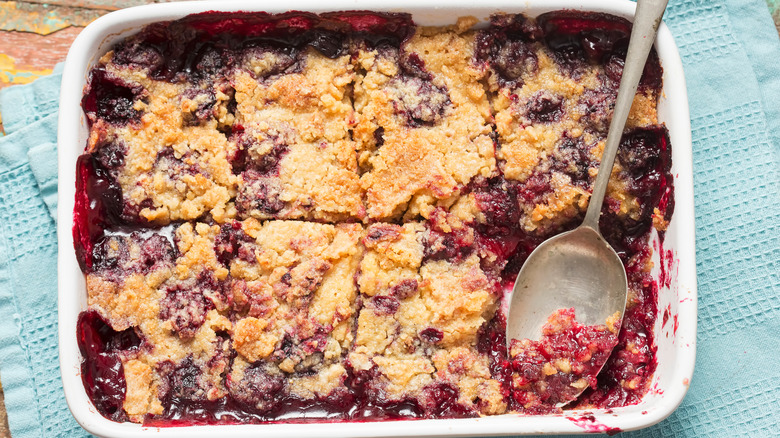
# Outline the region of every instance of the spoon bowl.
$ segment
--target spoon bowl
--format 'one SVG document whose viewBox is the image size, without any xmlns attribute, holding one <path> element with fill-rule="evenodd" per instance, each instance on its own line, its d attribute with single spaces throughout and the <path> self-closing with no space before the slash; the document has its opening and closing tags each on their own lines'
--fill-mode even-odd
<svg viewBox="0 0 780 438">
<path fill-rule="evenodd" d="M 625 308 L 627 295 L 627 278 L 622 262 L 616 253 L 597 231 L 587 226 L 581 226 L 573 230 L 563 233 L 545 241 L 532 252 L 521 269 L 513 289 L 512 316 L 507 322 L 507 331 L 512 337 L 507 339 L 536 339 L 542 332 L 542 327 L 552 313 L 561 308 L 575 308 L 578 322 L 584 325 L 601 325 L 618 310 L 622 314 Z M 522 317 L 514 317 L 518 312 L 522 312 Z"/>
</svg>

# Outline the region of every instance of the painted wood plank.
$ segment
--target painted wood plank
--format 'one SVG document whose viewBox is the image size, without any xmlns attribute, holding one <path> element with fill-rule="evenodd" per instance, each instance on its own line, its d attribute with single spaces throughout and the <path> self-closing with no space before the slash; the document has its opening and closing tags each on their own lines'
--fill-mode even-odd
<svg viewBox="0 0 780 438">
<path fill-rule="evenodd" d="M 0 1 L 0 30 L 33 32 L 43 35 L 47 35 L 64 28 L 71 26 L 85 26 L 108 11 L 83 8 L 36 3 L 12 1 Z"/>
<path fill-rule="evenodd" d="M 11 438 L 8 423 L 6 410 L 4 404 L 4 394 L 2 390 L 2 386 L 0 383 L 0 438 Z"/>
<path fill-rule="evenodd" d="M 61 5 L 95 9 L 110 10 L 108 11 L 147 4 L 164 2 L 166 1 L 154 0 L 54 0 L 50 1 L 44 0 L 24 0 L 28 2 L 53 5 Z"/>
<path fill-rule="evenodd" d="M 64 61 L 71 44 L 82 28 L 78 27 L 70 27 L 46 36 L 26 32 L 8 31 L 0 31 L 0 88 L 9 85 L 19 83 L 27 83 L 41 75 L 50 73 L 52 68 L 59 62 Z"/>
</svg>

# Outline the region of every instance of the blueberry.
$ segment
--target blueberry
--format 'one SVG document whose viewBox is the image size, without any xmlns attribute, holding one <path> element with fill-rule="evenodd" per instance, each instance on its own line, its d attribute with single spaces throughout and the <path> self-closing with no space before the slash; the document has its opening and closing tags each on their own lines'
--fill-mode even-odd
<svg viewBox="0 0 780 438">
<path fill-rule="evenodd" d="M 256 364 L 244 370 L 242 378 L 236 382 L 228 378 L 228 390 L 231 396 L 237 401 L 251 410 L 262 412 L 271 410 L 282 402 L 285 390 L 285 375 L 278 371 L 272 371 L 262 364 Z"/>
</svg>

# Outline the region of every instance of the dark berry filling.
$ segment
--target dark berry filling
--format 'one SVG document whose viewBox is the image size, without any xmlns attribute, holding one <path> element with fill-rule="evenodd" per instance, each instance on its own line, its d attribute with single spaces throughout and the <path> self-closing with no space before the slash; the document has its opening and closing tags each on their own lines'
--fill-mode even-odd
<svg viewBox="0 0 780 438">
<path fill-rule="evenodd" d="M 94 243 L 103 236 L 105 229 L 123 222 L 121 218 L 123 209 L 122 189 L 111 174 L 94 155 L 85 154 L 80 156 L 77 162 L 76 193 L 73 231 L 76 254 L 82 271 L 89 272 L 92 267 L 92 254 Z"/>
<path fill-rule="evenodd" d="M 430 222 L 430 229 L 425 233 L 424 254 L 423 261 L 449 260 L 448 261 L 458 262 L 467 257 L 475 250 L 474 245 L 474 235 L 470 228 L 463 228 L 449 232 L 445 232 L 434 222 Z"/>
<path fill-rule="evenodd" d="M 277 407 L 282 400 L 276 395 L 281 393 L 286 385 L 286 380 L 284 375 L 278 371 L 274 372 L 266 369 L 263 365 L 256 365 L 245 370 L 242 379 L 236 382 L 228 379 L 228 387 L 230 395 L 239 403 L 247 408 L 251 411 L 267 412 Z"/>
<path fill-rule="evenodd" d="M 198 160 L 187 160 L 194 153 L 189 151 L 179 157 L 176 156 L 176 153 L 172 147 L 166 147 L 157 154 L 154 167 L 170 177 L 177 179 L 185 175 L 193 176 L 204 172 L 199 165 L 189 163 L 196 163 Z"/>
<path fill-rule="evenodd" d="M 206 90 L 193 88 L 185 91 L 182 97 L 196 102 L 196 107 L 191 111 L 187 111 L 182 113 L 183 122 L 185 126 L 198 126 L 209 120 L 214 118 L 216 109 L 216 98 L 214 90 Z"/>
<path fill-rule="evenodd" d="M 417 279 L 406 279 L 391 287 L 390 294 L 395 297 L 399 300 L 402 300 L 410 297 L 416 293 L 419 287 Z"/>
<path fill-rule="evenodd" d="M 546 91 L 542 91 L 535 94 L 530 101 L 526 103 L 524 110 L 524 117 L 532 123 L 546 123 L 557 122 L 561 117 L 563 113 L 562 104 L 562 99 L 558 96 L 553 95 Z"/>
<path fill-rule="evenodd" d="M 399 309 L 400 303 L 398 299 L 394 297 L 390 296 L 374 296 L 371 301 L 376 311 L 381 314 L 385 314 L 392 315 Z"/>
<path fill-rule="evenodd" d="M 102 415 L 115 421 L 128 421 L 127 415 L 123 409 L 126 387 L 122 362 L 119 355 L 140 348 L 142 341 L 132 328 L 119 332 L 112 329 L 96 311 L 87 311 L 80 315 L 77 324 L 77 338 L 79 349 L 83 358 L 82 367 L 82 377 L 87 394 Z"/>
<path fill-rule="evenodd" d="M 439 342 L 443 339 L 444 335 L 442 331 L 438 329 L 429 327 L 423 330 L 419 334 L 420 338 L 424 341 L 428 343 L 435 344 Z"/>
<path fill-rule="evenodd" d="M 605 65 L 610 78 L 617 82 L 622 74 L 622 67 L 631 30 L 631 24 L 625 19 L 606 14 L 575 11 L 558 11 L 541 15 L 536 19 L 543 35 L 542 39 L 551 50 L 561 64 L 576 71 L 578 63 L 586 62 Z M 644 87 L 659 89 L 662 83 L 662 72 L 656 53 L 652 51 L 646 64 L 640 84 Z"/>
<path fill-rule="evenodd" d="M 510 365 L 515 376 L 512 383 L 512 401 L 517 404 L 517 409 L 527 413 L 538 414 L 554 412 L 561 406 L 572 402 L 584 388 L 596 388 L 597 382 L 596 377 L 618 341 L 618 337 L 604 326 L 584 326 L 576 322 L 574 309 L 561 309 L 552 315 L 543 328 L 540 340 L 512 340 Z"/>
<path fill-rule="evenodd" d="M 639 219 L 619 218 L 606 206 L 601 217 L 600 228 L 605 237 L 626 263 L 631 256 L 647 249 L 647 234 L 652 226 L 654 210 L 658 208 L 667 222 L 671 218 L 674 208 L 673 198 L 669 197 L 669 193 L 673 190 L 671 172 L 671 146 L 669 142 L 668 131 L 662 127 L 638 129 L 625 135 L 618 150 L 618 158 L 628 178 L 630 193 L 638 198 L 640 209 Z"/>
<path fill-rule="evenodd" d="M 91 124 L 98 120 L 103 120 L 115 125 L 124 125 L 130 123 L 136 124 L 140 123 L 140 111 L 134 108 L 135 102 L 142 99 L 145 91 L 141 85 L 127 83 L 117 76 L 101 68 L 91 70 L 86 93 L 82 101 L 82 106 Z"/>
<path fill-rule="evenodd" d="M 522 86 L 523 82 L 522 77 L 526 72 L 536 72 L 538 61 L 533 44 L 540 36 L 540 30 L 536 24 L 523 15 L 496 15 L 491 17 L 489 29 L 477 35 L 475 54 L 476 62 L 489 64 L 498 76 L 499 85 L 511 87 Z"/>
<path fill-rule="evenodd" d="M 235 221 L 223 224 L 220 229 L 220 233 L 215 237 L 215 251 L 217 258 L 224 266 L 229 267 L 231 261 L 235 258 L 251 263 L 255 262 L 255 258 L 251 244 L 255 241 L 243 231 L 240 222 Z"/>
<path fill-rule="evenodd" d="M 409 15 L 350 12 L 317 15 L 297 12 L 279 15 L 210 13 L 150 26 L 114 49 L 115 64 L 145 69 L 153 79 L 195 84 L 182 96 L 198 104 L 183 116 L 184 125 L 199 125 L 213 119 L 217 106 L 213 84 L 232 69 L 243 68 L 247 59 L 273 54 L 275 61 L 268 69 L 252 73 L 257 80 L 300 70 L 301 54 L 309 47 L 331 58 L 348 54 L 355 41 L 396 59 L 401 70 L 392 85 L 403 91 L 395 100 L 395 109 L 410 127 L 434 126 L 452 104 L 446 87 L 435 85 L 420 56 L 403 52 L 403 43 L 415 31 Z M 207 395 L 212 388 L 202 369 L 228 368 L 236 354 L 224 332 L 220 352 L 205 365 L 192 358 L 158 364 L 163 415 L 146 417 L 147 426 L 280 421 L 368 421 L 405 418 L 471 417 L 478 414 L 458 402 L 458 389 L 446 383 L 430 384 L 417 399 L 387 400 L 385 382 L 378 367 L 357 371 L 346 360 L 347 376 L 342 387 L 325 396 L 304 400 L 291 395 L 286 374 L 261 362 L 251 364 L 236 382 L 228 372 L 220 374 L 227 394 L 212 401 Z M 647 240 L 656 207 L 668 221 L 673 209 L 669 138 L 664 127 L 633 130 L 624 136 L 618 158 L 641 209 L 639 219 L 621 218 L 605 203 L 601 229 L 625 262 L 631 288 L 638 292 L 636 303 L 626 313 L 618 340 L 576 325 L 567 338 L 550 336 L 534 347 L 548 356 L 570 355 L 581 362 L 582 343 L 571 346 L 572 337 L 605 353 L 618 344 L 603 371 L 576 403 L 601 407 L 621 406 L 639 401 L 655 368 L 653 334 L 658 290 L 640 262 L 650 256 Z M 463 191 L 472 194 L 481 213 L 480 222 L 449 230 L 431 218 L 423 235 L 424 263 L 442 260 L 457 263 L 477 253 L 483 269 L 504 285 L 511 284 L 527 256 L 546 237 L 576 224 L 580 217 L 531 236 L 517 227 L 524 205 L 538 202 L 550 192 L 553 172 L 568 176 L 575 185 L 589 190 L 590 146 L 567 136 L 556 147 L 557 162 L 536 170 L 526 182 L 508 181 L 501 175 L 473 180 Z M 542 15 L 537 24 L 519 15 L 492 16 L 490 30 L 477 35 L 475 59 L 492 67 L 500 86 L 521 87 L 524 74 L 538 69 L 534 45 L 545 44 L 572 75 L 584 63 L 603 64 L 602 88 L 577 103 L 585 107 L 584 121 L 592 131 L 605 131 L 611 117 L 611 103 L 620 78 L 630 24 L 624 20 L 601 14 L 559 12 Z M 159 235 L 106 235 L 105 231 L 139 224 L 138 211 L 146 205 L 127 205 L 116 177 L 123 164 L 127 146 L 105 138 L 95 152 L 79 157 L 73 233 L 81 270 L 119 282 L 129 273 L 146 273 L 173 263 L 178 254 L 169 240 Z M 78 325 L 79 346 L 83 357 L 82 373 L 89 396 L 103 415 L 116 421 L 128 421 L 122 408 L 126 388 L 121 359 L 142 345 L 134 330 L 114 331 L 93 310 L 81 314 Z M 190 284 L 168 287 L 160 304 L 160 319 L 169 320 L 176 334 L 186 343 L 203 326 L 207 312 L 232 299 L 235 311 L 258 317 L 267 314 L 272 303 L 243 280 L 219 282 L 206 272 Z M 234 199 L 239 215 L 250 216 L 254 211 L 273 216 L 285 208 L 275 177 L 289 148 L 282 134 L 259 140 L 238 125 L 225 129 L 239 147 L 228 156 L 234 173 L 246 183 Z M 500 313 L 480 329 L 477 350 L 489 358 L 491 375 L 500 382 L 510 408 L 530 413 L 550 412 L 527 406 L 525 396 L 513 388 L 513 373 L 548 383 L 546 404 L 565 400 L 568 380 L 543 380 L 534 361 L 508 357 L 505 345 L 505 321 Z M 98 120 L 118 125 L 139 123 L 141 114 L 135 104 L 145 99 L 144 88 L 123 81 L 103 69 L 94 69 L 82 104 L 91 124 Z M 328 328 L 316 325 L 303 332 L 292 330 L 275 346 L 271 361 L 293 360 L 295 375 L 312 375 L 322 366 Z M 273 288 L 276 295 L 293 309 L 306 309 L 330 264 L 292 267 Z M 213 246 L 218 261 L 227 268 L 235 260 L 256 264 L 256 245 L 236 221 L 223 224 Z M 516 107 L 524 123 L 553 123 L 565 116 L 562 97 L 542 91 Z M 413 278 L 391 286 L 388 293 L 361 302 L 363 306 L 385 316 L 397 313 L 402 301 L 416 294 L 421 285 Z M 175 175 L 201 172 L 167 148 L 158 155 L 155 165 L 170 168 Z M 400 227 L 388 224 L 373 226 L 363 241 L 367 244 L 398 238 Z M 650 56 L 641 86 L 660 90 L 661 71 L 656 55 Z M 443 331 L 429 326 L 419 331 L 415 342 L 429 350 L 445 339 Z M 374 131 L 375 147 L 384 144 L 384 128 Z M 635 381 L 636 391 L 622 384 Z M 235 112 L 235 99 L 227 110 Z M 129 257 L 132 248 L 140 257 Z"/>
<path fill-rule="evenodd" d="M 384 50 L 382 55 L 393 58 L 400 68 L 400 73 L 390 80 L 389 88 L 394 91 L 395 97 L 393 104 L 395 112 L 403 117 L 407 125 L 411 127 L 434 126 L 442 119 L 447 109 L 452 105 L 446 85 L 433 85 L 433 76 L 425 67 L 424 61 L 415 53 L 406 53 L 402 47 Z"/>
<path fill-rule="evenodd" d="M 161 235 L 155 234 L 146 238 L 138 231 L 127 236 L 117 235 L 105 236 L 94 244 L 91 257 L 92 261 L 92 273 L 105 279 L 119 283 L 123 281 L 126 276 L 134 274 L 146 275 L 152 271 L 172 266 L 177 253 L 169 240 Z"/>
<path fill-rule="evenodd" d="M 232 169 L 235 174 L 239 174 L 247 170 L 250 170 L 263 175 L 277 175 L 278 173 L 280 162 L 287 153 L 289 149 L 285 139 L 282 135 L 278 134 L 263 137 L 259 139 L 249 132 L 240 129 L 234 132 L 234 137 L 237 148 L 230 158 Z"/>
<path fill-rule="evenodd" d="M 186 340 L 192 339 L 195 335 L 196 331 L 202 326 L 206 319 L 206 312 L 214 307 L 213 302 L 206 297 L 205 292 L 202 287 L 198 286 L 187 287 L 177 286 L 170 288 L 166 291 L 166 295 L 160 302 L 160 319 L 165 320 L 170 320 L 173 329 L 181 339 Z"/>
<path fill-rule="evenodd" d="M 241 190 L 236 197 L 236 209 L 243 215 L 248 215 L 253 211 L 257 211 L 269 215 L 274 215 L 285 209 L 285 203 L 280 199 L 281 191 L 277 184 L 276 180 L 264 176 L 254 171 L 248 171 L 243 173 L 244 179 L 244 184 Z"/>
<path fill-rule="evenodd" d="M 409 14 L 378 13 L 356 11 L 318 15 L 302 12 L 292 12 L 274 15 L 264 13 L 240 14 L 213 12 L 191 15 L 175 22 L 156 23 L 145 28 L 142 32 L 115 47 L 114 63 L 147 69 L 153 79 L 175 82 L 184 81 L 196 82 L 212 81 L 230 69 L 237 67 L 245 52 L 271 51 L 279 55 L 283 61 L 270 70 L 265 72 L 264 76 L 281 73 L 295 64 L 298 53 L 309 46 L 326 56 L 333 58 L 343 55 L 348 50 L 347 35 L 361 36 L 374 45 L 388 43 L 396 45 L 410 36 L 413 28 Z"/>
</svg>

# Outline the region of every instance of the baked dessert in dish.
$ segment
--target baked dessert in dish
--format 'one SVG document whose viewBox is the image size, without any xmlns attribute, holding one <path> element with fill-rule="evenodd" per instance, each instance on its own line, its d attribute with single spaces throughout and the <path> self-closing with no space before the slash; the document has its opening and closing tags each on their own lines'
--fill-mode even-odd
<svg viewBox="0 0 780 438">
<path fill-rule="evenodd" d="M 501 306 L 525 258 L 544 238 L 577 225 L 587 205 L 607 131 L 631 26 L 626 20 L 603 14 L 562 11 L 531 18 L 518 14 L 496 14 L 485 28 L 468 16 L 442 28 L 416 27 L 409 15 L 352 11 L 321 14 L 206 13 L 151 25 L 119 43 L 92 68 L 82 104 L 91 129 L 85 152 L 78 160 L 74 236 L 77 257 L 87 280 L 88 307 L 78 321 L 84 388 L 100 413 L 113 420 L 162 425 L 464 417 L 508 413 L 543 414 L 561 411 L 558 401 L 574 388 L 589 387 L 569 408 L 616 407 L 638 402 L 647 391 L 655 366 L 654 327 L 658 289 L 649 274 L 651 229 L 662 235 L 674 209 L 670 145 L 665 127 L 657 123 L 656 105 L 662 84 L 658 58 L 651 54 L 626 127 L 602 214 L 602 231 L 626 264 L 630 288 L 627 312 L 607 329 L 580 326 L 566 309 L 551 319 L 540 344 L 515 341 L 507 352 Z M 599 378 L 583 379 L 588 362 L 617 344 Z M 583 342 L 567 345 L 567 335 Z"/>
</svg>

